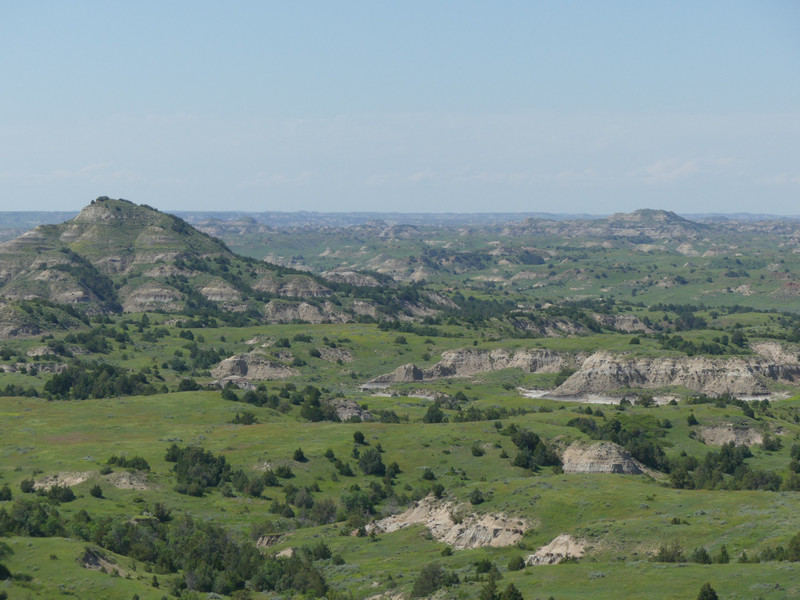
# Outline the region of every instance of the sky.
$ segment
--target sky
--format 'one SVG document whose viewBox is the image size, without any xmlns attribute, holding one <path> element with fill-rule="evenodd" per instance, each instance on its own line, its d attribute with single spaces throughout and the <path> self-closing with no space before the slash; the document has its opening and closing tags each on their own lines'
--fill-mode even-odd
<svg viewBox="0 0 800 600">
<path fill-rule="evenodd" d="M 98 196 L 120 197 L 166 210 L 610 213 L 657 207 L 685 214 L 717 212 L 800 214 L 800 1 L 501 1 L 222 1 L 120 2 L 3 0 L 0 5 L 0 210 L 77 210 Z"/>
</svg>

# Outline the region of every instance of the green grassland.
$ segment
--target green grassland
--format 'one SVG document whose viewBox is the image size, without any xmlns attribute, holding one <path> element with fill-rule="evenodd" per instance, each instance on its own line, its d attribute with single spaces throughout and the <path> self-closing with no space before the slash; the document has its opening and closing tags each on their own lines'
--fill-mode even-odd
<svg viewBox="0 0 800 600">
<path fill-rule="evenodd" d="M 198 271 L 187 283 L 186 300 L 198 300 L 192 289 L 219 281 L 238 283 L 247 311 L 234 313 L 209 300 L 181 313 L 132 313 L 74 308 L 45 301 L 9 301 L 1 306 L 5 323 L 23 324 L 40 333 L 11 337 L 0 344 L 0 491 L 7 485 L 11 498 L 0 501 L 0 562 L 12 573 L 0 586 L 8 598 L 272 598 L 302 595 L 299 584 L 272 589 L 257 578 L 289 562 L 274 556 L 294 549 L 300 567 L 323 578 L 328 589 L 306 590 L 306 597 L 410 599 L 421 574 L 434 563 L 458 577 L 434 593 L 437 599 L 485 599 L 489 574 L 477 572 L 488 560 L 501 591 L 513 583 L 526 599 L 693 599 L 706 581 L 725 599 L 786 599 L 800 597 L 800 575 L 791 550 L 800 542 L 800 394 L 790 379 L 766 380 L 772 398 L 745 403 L 724 397 L 715 400 L 679 387 L 606 390 L 608 401 L 633 401 L 602 405 L 523 396 L 522 389 L 553 389 L 573 371 L 527 373 L 514 367 L 371 389 L 363 385 L 408 363 L 430 369 L 450 350 L 551 350 L 576 359 L 600 351 L 633 359 L 702 357 L 756 359 L 757 342 L 771 341 L 791 359 L 800 344 L 800 257 L 790 231 L 770 236 L 668 220 L 681 230 L 673 237 L 556 233 L 557 225 L 406 227 L 371 224 L 350 228 L 222 229 L 226 246 L 251 258 L 234 257 L 224 245 L 160 214 L 148 216 L 164 238 L 151 244 L 136 226 L 137 209 L 116 201 L 102 201 L 111 210 L 132 212 L 124 243 L 137 255 L 157 250 L 187 252 L 180 269 Z M 457 521 L 479 515 L 504 515 L 529 524 L 519 543 L 451 550 L 420 523 L 391 533 L 366 533 L 372 522 L 403 511 L 431 495 L 447 505 Z M 194 570 L 145 551 L 148 541 L 125 548 L 125 531 L 157 532 L 157 549 L 180 547 L 187 526 L 218 526 L 206 549 L 228 541 L 254 551 L 257 540 L 273 536 L 259 552 L 259 570 L 247 583 L 203 582 Z M 535 464 L 521 462 L 520 430 L 534 432 L 548 451 L 560 452 L 576 441 L 614 440 L 649 461 L 647 474 L 566 473 L 545 455 Z M 254 261 L 266 256 L 319 273 L 339 268 L 393 276 L 401 283 L 375 289 L 331 282 L 331 296 L 298 298 L 254 293 L 261 276 L 285 273 Z M 272 302 L 351 305 L 365 298 L 375 302 L 380 315 L 338 324 L 265 323 L 259 311 Z M 211 372 L 221 360 L 254 351 L 293 375 L 222 390 Z M 766 436 L 733 466 L 720 467 L 724 450 L 701 441 L 703 431 L 717 426 Z M 586 556 L 562 564 L 508 568 L 563 533 L 585 541 Z M 219 481 L 192 490 L 174 454 L 201 450 L 231 468 Z M 314 404 L 345 399 L 372 413 L 374 420 L 340 422 Z M 108 299 L 152 280 L 139 265 L 126 276 L 108 275 Z M 26 534 L 10 525 L 9 515 L 34 514 L 34 505 L 49 515 L 43 529 Z M 29 490 L 31 483 L 68 476 L 75 499 Z M 73 243 L 71 250 L 97 259 L 104 251 L 102 235 Z M 653 561 L 662 546 L 678 543 L 684 556 L 675 562 Z M 362 458 L 378 451 L 387 474 L 368 474 Z M 731 561 L 702 564 L 691 558 L 699 547 Z M 89 268 L 70 254 L 50 248 L 72 259 L 77 280 Z M 619 318 L 635 325 L 629 331 L 601 320 Z M 669 405 L 650 405 L 653 394 L 675 398 Z M 85 568 L 85 556 L 102 557 L 101 568 Z M 697 476 L 706 464 L 714 477 Z"/>
<path fill-rule="evenodd" d="M 405 362 L 432 364 L 445 349 L 470 346 L 475 332 L 454 326 L 449 332 L 463 337 L 427 337 L 404 333 L 405 343 L 397 343 L 398 333 L 367 325 L 299 325 L 191 330 L 204 346 L 234 353 L 286 337 L 290 353 L 307 361 L 292 381 L 298 388 L 309 383 L 325 387 L 325 395 L 350 397 L 373 411 L 392 410 L 400 423 L 308 423 L 292 404 L 280 410 L 223 400 L 218 390 L 68 401 L 8 396 L 0 400 L 0 484 L 8 484 L 15 499 L 30 497 L 19 490 L 22 480 L 60 473 L 86 473 L 86 480 L 74 486 L 77 499 L 57 507 L 65 519 L 84 509 L 94 518 L 131 519 L 149 513 L 157 502 L 165 503 L 174 512 L 220 523 L 247 541 L 257 529 L 284 534 L 269 553 L 324 541 L 343 562 L 317 561 L 332 591 L 361 597 L 398 592 L 408 595 L 421 569 L 433 561 L 458 574 L 463 583 L 440 592 L 446 597 L 475 598 L 484 583 L 475 580 L 473 563 L 485 558 L 499 567 L 501 588 L 513 582 L 526 598 L 673 598 L 692 597 L 706 580 L 725 598 L 792 598 L 800 588 L 797 571 L 784 562 L 737 564 L 740 552 L 755 555 L 767 548 L 786 544 L 800 529 L 796 492 L 685 490 L 670 488 L 667 476 L 560 474 L 545 466 L 536 472 L 511 465 L 516 448 L 501 429 L 515 424 L 559 445 L 587 436 L 567 423 L 584 413 L 584 405 L 521 397 L 514 387 L 533 381 L 544 385 L 552 375 L 525 375 L 512 369 L 464 379 L 397 385 L 393 397 L 360 390 L 359 383 Z M 412 500 L 427 495 L 435 482 L 444 486 L 444 498 L 467 512 L 498 513 L 525 518 L 533 524 L 517 546 L 454 551 L 449 557 L 422 525 L 373 537 L 352 537 L 357 522 L 347 517 L 322 526 L 272 514 L 273 500 L 283 501 L 285 484 L 317 489 L 314 498 L 330 498 L 339 504 L 355 483 L 364 490 L 381 479 L 362 475 L 352 454 L 354 432 L 361 431 L 370 447 L 381 444 L 384 463 L 397 462 L 401 470 L 392 483 L 393 496 L 380 501 L 372 518 L 402 510 Z M 26 577 L 1 584 L 11 597 L 67 597 L 72 594 L 114 598 L 160 598 L 166 591 L 150 587 L 154 568 L 109 552 L 122 576 L 85 569 L 76 561 L 90 544 L 67 538 L 16 538 L 6 539 L 13 553 L 4 561 L 10 570 Z M 789 451 L 800 435 L 800 398 L 772 402 L 767 412 L 748 419 L 737 406 L 708 404 L 626 408 L 621 412 L 603 405 L 604 417 L 649 418 L 671 422 L 661 441 L 668 456 L 702 456 L 711 448 L 690 437 L 689 412 L 704 426 L 732 422 L 778 433 L 783 447 L 771 452 L 754 447 L 750 467 L 788 474 Z M 295 476 L 253 498 L 236 492 L 229 498 L 214 488 L 199 498 L 175 492 L 176 480 L 164 453 L 171 444 L 202 446 L 250 475 L 287 465 Z M 128 318 L 131 341 L 113 346 L 101 359 L 135 369 L 156 367 L 170 390 L 186 375 L 203 382 L 212 379 L 203 371 L 176 372 L 160 365 L 186 349 L 181 327 L 168 326 L 169 335 L 154 342 L 143 342 L 134 316 Z M 512 573 L 506 568 L 512 557 L 528 555 L 563 532 L 588 541 L 588 555 L 577 564 L 530 567 Z M 459 409 L 499 407 L 524 411 L 498 420 L 457 422 L 458 411 L 443 407 L 450 423 L 423 423 L 432 401 L 414 396 L 419 388 L 451 395 L 462 392 L 468 400 Z M 567 350 L 602 348 L 627 351 L 627 336 L 606 334 L 592 337 L 478 343 L 478 348 L 544 346 Z M 733 560 L 730 565 L 666 564 L 649 561 L 663 541 L 678 541 L 687 553 L 702 545 L 714 556 L 724 543 Z M 104 475 L 100 472 L 111 456 L 142 456 L 151 465 L 146 489 L 118 489 L 110 481 L 120 468 Z M 351 351 L 354 361 L 342 365 L 314 358 L 307 353 L 325 339 Z M 4 374 L 2 380 L 42 388 L 47 375 Z M 353 466 L 354 477 L 340 477 L 325 454 L 328 449 Z M 245 426 L 231 424 L 235 414 L 250 410 L 260 423 Z M 42 345 L 40 340 L 12 342 L 15 353 Z M 479 489 L 487 501 L 472 507 L 468 496 Z M 103 488 L 102 500 L 88 493 L 95 484 Z M 296 448 L 302 448 L 308 462 L 293 460 Z M 485 449 L 481 457 L 472 454 L 475 443 Z M 277 391 L 283 383 L 273 382 L 266 386 Z M 428 468 L 436 479 L 422 478 Z M 162 318 L 151 316 L 154 329 Z M 157 574 L 165 582 L 174 575 Z"/>
</svg>

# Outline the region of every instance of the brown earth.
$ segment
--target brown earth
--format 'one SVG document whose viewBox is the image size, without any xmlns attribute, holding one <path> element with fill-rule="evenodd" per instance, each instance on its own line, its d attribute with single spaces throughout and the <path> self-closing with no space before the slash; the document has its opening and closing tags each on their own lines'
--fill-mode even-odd
<svg viewBox="0 0 800 600">
<path fill-rule="evenodd" d="M 568 557 L 581 558 L 585 555 L 585 544 L 578 540 L 567 534 L 561 534 L 548 544 L 539 548 L 534 554 L 528 556 L 525 562 L 527 566 L 548 565 L 556 564 Z"/>
<path fill-rule="evenodd" d="M 406 511 L 369 524 L 366 528 L 368 532 L 373 530 L 379 533 L 389 533 L 413 525 L 422 524 L 430 531 L 434 538 L 457 549 L 463 549 L 483 547 L 501 547 L 515 544 L 521 540 L 525 532 L 530 526 L 526 520 L 519 518 L 510 518 L 503 515 L 479 515 L 473 514 L 454 520 L 453 516 L 458 508 L 453 503 L 436 501 L 431 495 L 417 502 Z"/>
</svg>

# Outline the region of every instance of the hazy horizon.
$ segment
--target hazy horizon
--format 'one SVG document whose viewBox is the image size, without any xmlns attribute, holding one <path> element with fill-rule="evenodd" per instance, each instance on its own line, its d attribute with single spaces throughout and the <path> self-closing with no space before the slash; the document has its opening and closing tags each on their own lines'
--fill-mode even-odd
<svg viewBox="0 0 800 600">
<path fill-rule="evenodd" d="M 687 214 L 755 212 L 779 216 L 795 214 L 800 188 L 797 148 L 800 137 L 800 4 L 795 2 L 557 3 L 534 2 L 496 5 L 478 2 L 334 3 L 241 2 L 234 5 L 144 2 L 126 5 L 85 0 L 75 3 L 7 4 L 0 8 L 0 51 L 5 92 L 0 99 L 0 210 L 77 210 L 99 195 L 122 197 L 167 211 L 198 210 L 360 212 L 537 212 L 607 214 L 651 207 Z"/>
</svg>

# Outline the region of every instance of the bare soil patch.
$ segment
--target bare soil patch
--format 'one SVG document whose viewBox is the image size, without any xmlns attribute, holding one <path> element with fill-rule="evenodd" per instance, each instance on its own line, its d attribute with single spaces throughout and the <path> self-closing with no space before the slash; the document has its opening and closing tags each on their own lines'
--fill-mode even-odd
<svg viewBox="0 0 800 600">
<path fill-rule="evenodd" d="M 528 556 L 525 562 L 527 566 L 546 565 L 550 565 L 559 563 L 568 557 L 581 558 L 585 555 L 585 544 L 581 541 L 567 534 L 561 534 L 548 544 L 540 548 L 533 554 Z"/>
<path fill-rule="evenodd" d="M 732 424 L 723 424 L 723 425 L 704 427 L 700 430 L 699 437 L 705 444 L 719 446 L 733 442 L 736 446 L 743 445 L 748 446 L 763 443 L 763 434 L 755 429 L 748 427 L 738 427 Z"/>
<path fill-rule="evenodd" d="M 61 472 L 53 475 L 49 475 L 34 482 L 34 489 L 39 489 L 48 490 L 56 485 L 71 487 L 82 483 L 86 481 L 94 474 L 90 471 L 85 472 Z"/>
<path fill-rule="evenodd" d="M 110 474 L 105 478 L 110 484 L 119 489 L 146 490 L 151 489 L 152 486 L 149 484 L 146 473 L 142 471 L 123 471 Z"/>
<path fill-rule="evenodd" d="M 434 538 L 457 549 L 468 549 L 488 546 L 493 547 L 509 546 L 519 542 L 530 525 L 524 518 L 511 518 L 501 514 L 495 515 L 488 514 L 480 515 L 472 514 L 462 517 L 454 518 L 457 508 L 453 503 L 436 501 L 431 495 L 416 503 L 406 511 L 369 524 L 366 529 L 382 533 L 389 533 L 413 525 L 422 524 L 430 531 Z"/>
</svg>

